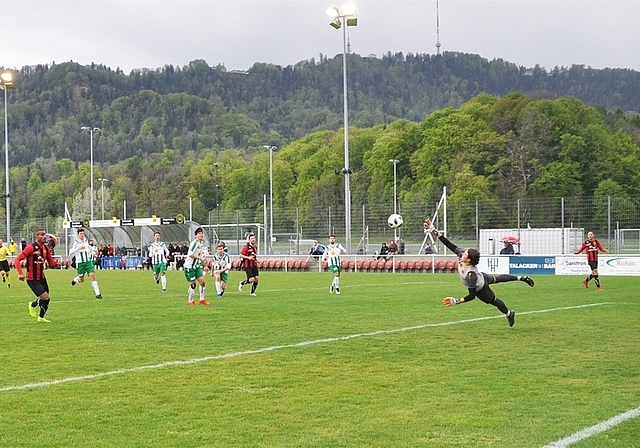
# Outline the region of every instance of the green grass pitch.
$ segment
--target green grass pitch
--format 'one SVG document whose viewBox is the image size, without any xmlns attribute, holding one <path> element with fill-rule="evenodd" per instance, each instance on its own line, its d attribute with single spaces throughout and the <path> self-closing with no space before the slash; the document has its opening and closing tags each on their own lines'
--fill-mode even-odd
<svg viewBox="0 0 640 448">
<path fill-rule="evenodd" d="M 0 283 L 0 447 L 541 447 L 640 406 L 640 310 L 637 277 L 602 278 L 603 292 L 584 288 L 579 277 L 537 276 L 534 289 L 521 282 L 493 285 L 493 290 L 518 314 L 513 329 L 495 308 L 477 301 L 446 309 L 441 302 L 445 296 L 461 297 L 465 292 L 456 274 L 342 274 L 341 295 L 329 294 L 331 273 L 262 273 L 257 297 L 250 297 L 248 286 L 241 294 L 236 287 L 245 274 L 233 271 L 226 295 L 218 301 L 212 277 L 207 277 L 209 306 L 187 307 L 187 284 L 181 272 L 168 272 L 168 292 L 163 294 L 149 271 L 97 271 L 104 300 L 97 301 L 89 284 L 69 285 L 74 271 L 48 271 L 52 300 L 48 316 L 52 323 L 37 323 L 27 312 L 27 304 L 34 296 L 13 270 L 11 289 Z M 640 418 L 634 418 L 575 443 L 575 447 L 640 447 Z"/>
</svg>

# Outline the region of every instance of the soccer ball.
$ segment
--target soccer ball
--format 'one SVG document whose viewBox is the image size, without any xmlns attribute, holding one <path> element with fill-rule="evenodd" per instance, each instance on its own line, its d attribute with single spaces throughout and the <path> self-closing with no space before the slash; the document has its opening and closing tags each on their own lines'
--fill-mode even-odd
<svg viewBox="0 0 640 448">
<path fill-rule="evenodd" d="M 402 216 L 398 214 L 391 214 L 388 218 L 388 224 L 390 228 L 394 229 L 398 228 L 402 226 L 404 221 L 403 220 Z"/>
</svg>

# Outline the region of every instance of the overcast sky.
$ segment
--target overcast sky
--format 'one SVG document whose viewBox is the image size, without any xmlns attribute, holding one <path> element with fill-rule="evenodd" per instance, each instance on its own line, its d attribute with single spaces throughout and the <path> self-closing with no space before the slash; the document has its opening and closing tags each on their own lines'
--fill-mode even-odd
<svg viewBox="0 0 640 448">
<path fill-rule="evenodd" d="M 342 33 L 329 26 L 330 18 L 324 11 L 331 6 L 342 7 L 349 3 L 355 7 L 359 22 L 357 27 L 347 28 L 352 52 L 364 55 L 392 52 L 436 54 L 436 0 L 356 0 L 351 2 L 328 0 L 100 0 L 61 1 L 55 0 L 0 0 L 2 40 L 0 47 L 0 67 L 16 69 L 27 65 L 59 63 L 72 60 L 84 64 L 95 63 L 121 69 L 127 74 L 135 68 L 157 68 L 166 65 L 183 66 L 195 59 L 202 59 L 212 66 L 222 64 L 229 70 L 250 68 L 257 61 L 285 66 L 323 55 L 331 57 L 342 53 Z M 640 0 L 502 0 L 438 0 L 441 50 L 478 54 L 488 59 L 500 58 L 528 68 L 538 64 L 547 69 L 578 64 L 598 68 L 613 67 L 640 70 Z"/>
</svg>

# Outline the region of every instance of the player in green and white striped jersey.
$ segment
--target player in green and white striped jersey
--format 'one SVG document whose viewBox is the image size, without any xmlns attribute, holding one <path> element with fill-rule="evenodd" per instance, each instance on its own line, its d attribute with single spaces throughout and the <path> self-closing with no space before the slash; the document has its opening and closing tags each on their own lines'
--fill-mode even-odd
<svg viewBox="0 0 640 448">
<path fill-rule="evenodd" d="M 326 249 L 322 257 L 322 261 L 328 260 L 328 265 L 329 271 L 333 273 L 334 277 L 330 289 L 330 293 L 334 292 L 339 295 L 340 293 L 340 274 L 342 269 L 341 264 L 341 254 L 346 253 L 346 249 L 339 243 L 336 243 L 336 238 L 333 234 L 329 236 L 329 243 L 326 247 Z"/>
<path fill-rule="evenodd" d="M 156 284 L 162 282 L 162 292 L 166 292 L 167 283 L 165 274 L 167 269 L 167 256 L 169 255 L 169 251 L 164 242 L 160 241 L 161 236 L 159 231 L 154 231 L 154 242 L 149 245 L 149 254 L 151 258 L 153 274 Z"/>
<path fill-rule="evenodd" d="M 196 305 L 194 298 L 195 295 L 196 281 L 200 284 L 200 298 L 199 303 L 203 305 L 211 305 L 205 298 L 206 288 L 206 284 L 204 276 L 204 268 L 208 251 L 204 241 L 204 230 L 200 227 L 195 230 L 195 235 L 196 239 L 190 243 L 183 268 L 185 277 L 190 284 L 188 291 L 188 305 Z"/>
<path fill-rule="evenodd" d="M 216 279 L 215 283 L 217 292 L 217 297 L 221 298 L 225 291 L 228 280 L 228 274 L 231 268 L 231 260 L 229 254 L 224 250 L 226 245 L 222 242 L 219 242 L 216 247 L 216 254 L 213 255 L 213 261 L 212 274 Z"/>
<path fill-rule="evenodd" d="M 77 235 L 69 252 L 69 256 L 71 257 L 75 256 L 76 262 L 77 276 L 71 281 L 72 287 L 77 283 L 84 283 L 84 274 L 88 274 L 91 281 L 91 285 L 95 293 L 95 297 L 102 300 L 102 296 L 97 281 L 95 273 L 95 260 L 98 251 L 97 247 L 90 245 L 86 238 L 84 229 L 80 228 L 77 232 Z"/>
</svg>

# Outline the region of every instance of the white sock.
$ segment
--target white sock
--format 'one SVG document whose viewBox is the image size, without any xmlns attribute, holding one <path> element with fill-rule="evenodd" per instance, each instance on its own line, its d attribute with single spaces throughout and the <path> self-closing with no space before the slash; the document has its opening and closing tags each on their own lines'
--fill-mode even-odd
<svg viewBox="0 0 640 448">
<path fill-rule="evenodd" d="M 92 280 L 91 285 L 93 288 L 96 295 L 100 295 L 100 292 L 99 287 L 97 281 L 93 281 Z"/>
<path fill-rule="evenodd" d="M 340 285 L 339 278 L 340 277 L 335 277 L 335 281 L 334 279 L 335 284 L 335 288 L 338 289 L 339 289 L 339 283 Z"/>
<path fill-rule="evenodd" d="M 202 286 L 200 288 L 200 300 L 206 299 L 205 298 L 206 287 Z"/>
<path fill-rule="evenodd" d="M 193 288 L 189 287 L 188 290 L 188 296 L 189 302 L 193 302 L 194 300 L 194 292 L 195 292 Z"/>
<path fill-rule="evenodd" d="M 161 276 L 161 281 L 162 289 L 166 289 L 166 284 L 167 284 L 166 280 L 166 276 Z"/>
<path fill-rule="evenodd" d="M 216 281 L 215 283 L 217 294 L 220 295 L 222 290 L 221 286 L 221 282 L 220 281 Z"/>
</svg>

